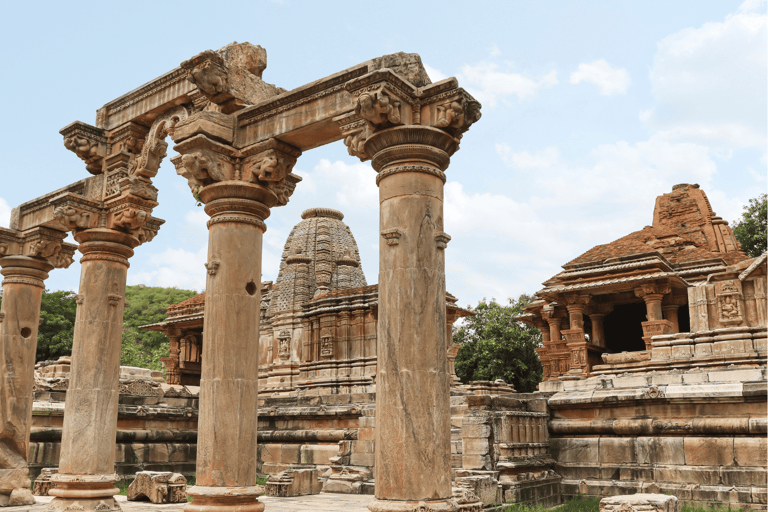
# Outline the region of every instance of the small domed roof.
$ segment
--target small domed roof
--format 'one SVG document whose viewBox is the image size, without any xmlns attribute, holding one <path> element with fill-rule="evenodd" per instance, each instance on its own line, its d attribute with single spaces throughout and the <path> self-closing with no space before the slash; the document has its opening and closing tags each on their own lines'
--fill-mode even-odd
<svg viewBox="0 0 768 512">
<path fill-rule="evenodd" d="M 318 295 L 337 290 L 368 286 L 361 266 L 358 247 L 349 227 L 342 221 L 344 217 L 342 212 L 328 208 L 311 208 L 301 213 L 302 220 L 293 228 L 286 241 L 280 264 L 280 269 L 270 299 L 267 315 L 272 316 L 280 312 L 300 309 L 302 304 Z"/>
</svg>

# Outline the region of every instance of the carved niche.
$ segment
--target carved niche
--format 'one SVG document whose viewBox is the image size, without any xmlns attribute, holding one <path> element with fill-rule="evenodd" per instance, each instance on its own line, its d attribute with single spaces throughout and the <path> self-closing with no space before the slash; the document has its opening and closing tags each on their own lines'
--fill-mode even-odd
<svg viewBox="0 0 768 512">
<path fill-rule="evenodd" d="M 325 358 L 329 358 L 333 356 L 332 334 L 330 329 L 323 329 L 321 332 L 321 337 L 320 356 Z"/>
<path fill-rule="evenodd" d="M 278 357 L 283 360 L 289 359 L 290 355 L 290 347 L 291 335 L 290 330 L 285 329 L 280 331 L 278 335 Z"/>
<path fill-rule="evenodd" d="M 743 317 L 740 304 L 741 302 L 741 294 L 738 288 L 733 283 L 724 283 L 717 294 L 717 304 L 720 324 L 727 326 L 735 326 L 743 323 Z"/>
</svg>

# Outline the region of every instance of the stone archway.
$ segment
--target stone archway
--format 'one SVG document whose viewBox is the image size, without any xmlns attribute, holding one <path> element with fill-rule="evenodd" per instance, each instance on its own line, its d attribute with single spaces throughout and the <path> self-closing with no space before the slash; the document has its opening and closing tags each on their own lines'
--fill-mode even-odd
<svg viewBox="0 0 768 512">
<path fill-rule="evenodd" d="M 99 109 L 96 126 L 78 122 L 64 128 L 65 146 L 83 159 L 92 177 L 18 208 L 12 226 L 17 239 L 38 228 L 52 229 L 62 237 L 71 230 L 82 254 L 81 283 L 59 472 L 54 478 L 52 511 L 76 505 L 84 510 L 118 510 L 114 496 L 114 454 L 120 338 L 128 262 L 135 248 L 153 238 L 163 221 L 152 216 L 158 192 L 151 182 L 167 152 L 166 136 L 171 136 L 179 155 L 171 160 L 210 215 L 196 486 L 189 491 L 196 500 L 185 508 L 190 512 L 221 510 L 263 510 L 255 478 L 258 368 L 258 352 L 247 343 L 259 336 L 261 255 L 262 239 L 271 209 L 287 203 L 300 178 L 290 172 L 303 151 L 343 139 L 350 153 L 372 162 L 380 192 L 381 224 L 378 341 L 377 410 L 388 412 L 376 420 L 376 499 L 370 510 L 451 510 L 449 371 L 446 357 L 445 250 L 450 238 L 443 228 L 443 191 L 445 172 L 464 132 L 480 117 L 480 105 L 451 78 L 432 85 L 417 55 L 400 53 L 375 59 L 287 92 L 261 80 L 267 53 L 259 47 L 234 43 L 219 50 L 202 52 L 172 71 Z M 0 258 L 3 274 L 13 261 Z"/>
</svg>

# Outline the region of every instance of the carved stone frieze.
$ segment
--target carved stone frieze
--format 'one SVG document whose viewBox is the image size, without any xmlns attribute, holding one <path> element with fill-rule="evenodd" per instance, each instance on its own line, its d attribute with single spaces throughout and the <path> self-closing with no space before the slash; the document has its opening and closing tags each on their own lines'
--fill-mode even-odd
<svg viewBox="0 0 768 512">
<path fill-rule="evenodd" d="M 103 158 L 108 154 L 108 141 L 105 130 L 77 121 L 60 130 L 60 134 L 64 137 L 64 146 L 68 149 L 73 152 L 86 163 L 86 170 L 94 175 L 101 174 L 103 170 Z"/>
<path fill-rule="evenodd" d="M 717 305 L 720 324 L 727 326 L 734 326 L 741 325 L 744 321 L 741 304 L 742 294 L 738 287 L 732 283 L 727 282 L 717 287 Z"/>
<path fill-rule="evenodd" d="M 119 180 L 119 189 L 122 194 L 130 194 L 152 201 L 156 201 L 158 196 L 158 189 L 152 185 L 151 181 L 147 178 L 142 177 L 136 174 L 133 174 Z"/>
</svg>

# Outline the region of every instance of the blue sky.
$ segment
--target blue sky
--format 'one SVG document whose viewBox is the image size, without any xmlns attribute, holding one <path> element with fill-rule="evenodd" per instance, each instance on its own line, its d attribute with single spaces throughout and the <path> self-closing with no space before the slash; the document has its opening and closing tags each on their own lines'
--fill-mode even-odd
<svg viewBox="0 0 768 512">
<path fill-rule="evenodd" d="M 76 119 L 93 124 L 97 108 L 207 49 L 217 49 L 235 40 L 262 45 L 269 54 L 263 80 L 290 89 L 383 54 L 402 51 L 419 53 L 433 80 L 452 75 L 483 104 L 483 117 L 466 135 L 446 174 L 445 230 L 453 237 L 446 254 L 448 289 L 464 304 L 476 304 L 482 297 L 501 299 L 533 292 L 563 264 L 597 244 L 608 242 L 651 223 L 655 197 L 680 182 L 700 183 L 718 214 L 730 222 L 739 216 L 744 203 L 766 190 L 768 18 L 765 1 L 647 1 L 385 2 L 244 2 L 16 3 L 5 5 L 0 40 L 4 48 L 4 66 L 1 153 L 0 225 L 7 226 L 11 207 L 89 175 L 81 161 L 64 148 L 58 130 Z M 295 168 L 304 178 L 287 207 L 273 209 L 264 243 L 263 279 L 275 279 L 285 238 L 305 208 L 320 206 L 341 209 L 357 240 L 369 285 L 378 281 L 378 201 L 373 170 L 348 155 L 341 141 L 303 154 Z M 153 242 L 138 248 L 129 268 L 128 283 L 203 289 L 205 281 L 206 217 L 167 158 L 154 182 L 161 192 L 155 215 L 168 221 Z M 78 289 L 79 264 L 66 269 L 53 271 L 46 285 L 51 289 Z"/>
</svg>

